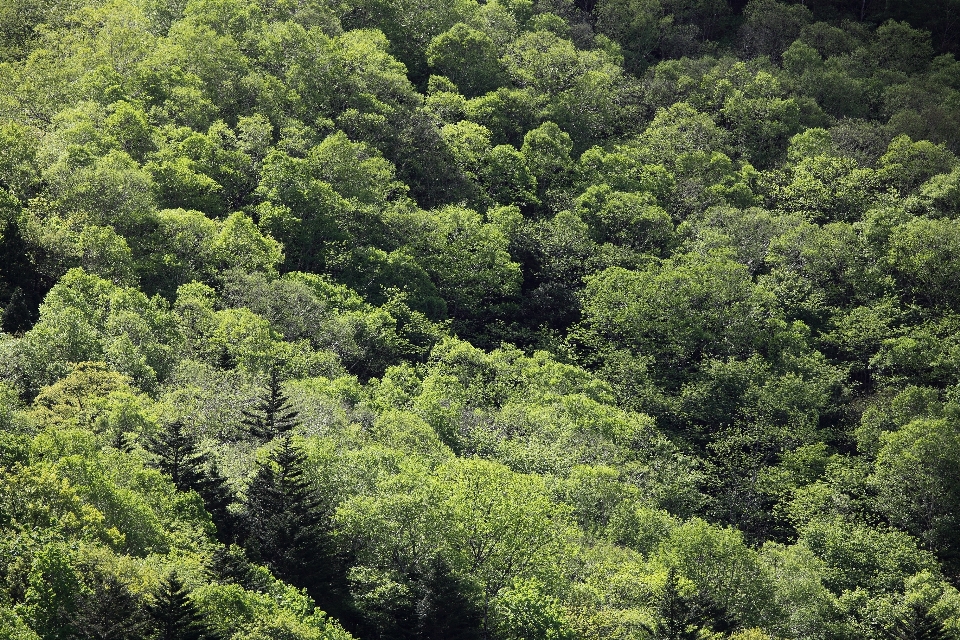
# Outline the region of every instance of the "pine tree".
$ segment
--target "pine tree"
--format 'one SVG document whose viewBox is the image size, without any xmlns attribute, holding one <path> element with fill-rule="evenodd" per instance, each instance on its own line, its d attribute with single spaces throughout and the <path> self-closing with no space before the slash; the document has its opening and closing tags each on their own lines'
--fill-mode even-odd
<svg viewBox="0 0 960 640">
<path fill-rule="evenodd" d="M 318 586 L 321 559 L 324 555 L 324 512 L 318 495 L 305 477 L 305 455 L 286 437 L 273 452 L 268 460 L 260 465 L 248 488 L 244 506 L 244 517 L 247 536 L 245 545 L 253 558 L 264 563 L 279 577 L 301 587 Z"/>
<path fill-rule="evenodd" d="M 263 441 L 267 441 L 289 432 L 299 424 L 298 419 L 299 413 L 290 409 L 289 400 L 282 390 L 278 372 L 275 367 L 271 372 L 269 382 L 264 394 L 260 396 L 251 410 L 243 409 L 242 413 L 244 417 L 242 421 L 252 436 Z"/>
<path fill-rule="evenodd" d="M 171 572 L 163 580 L 153 595 L 153 602 L 146 605 L 146 609 L 153 622 L 156 633 L 155 640 L 206 640 L 214 637 L 205 631 L 200 614 L 191 600 L 183 583 L 175 572 Z"/>
<path fill-rule="evenodd" d="M 235 518 L 228 508 L 235 498 L 234 494 L 214 463 L 210 462 L 207 455 L 200 451 L 198 441 L 194 435 L 186 431 L 181 421 L 175 421 L 148 442 L 147 449 L 157 457 L 154 466 L 171 478 L 179 491 L 194 490 L 200 495 L 217 529 L 217 537 L 223 542 L 230 542 L 235 534 Z"/>
<path fill-rule="evenodd" d="M 86 640 L 141 640 L 145 635 L 150 621 L 145 614 L 141 599 L 131 592 L 124 583 L 111 574 L 97 576 L 89 592 L 83 595 L 71 622 L 71 627 L 77 630 L 71 637 Z"/>
<path fill-rule="evenodd" d="M 148 441 L 146 448 L 156 457 L 154 466 L 172 479 L 178 490 L 187 491 L 197 488 L 203 481 L 204 476 L 203 469 L 207 461 L 206 455 L 200 452 L 196 437 L 185 429 L 183 423 L 179 420 L 171 423 L 159 433 Z"/>
<path fill-rule="evenodd" d="M 898 623 L 893 631 L 892 636 L 895 640 L 946 640 L 951 637 L 947 632 L 942 622 L 932 614 L 928 607 L 919 602 L 913 602 L 907 613 Z"/>
</svg>

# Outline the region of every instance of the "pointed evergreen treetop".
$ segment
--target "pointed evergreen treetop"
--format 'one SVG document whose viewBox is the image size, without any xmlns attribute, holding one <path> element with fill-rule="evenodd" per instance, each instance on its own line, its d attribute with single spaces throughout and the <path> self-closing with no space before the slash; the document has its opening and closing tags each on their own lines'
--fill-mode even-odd
<svg viewBox="0 0 960 640">
<path fill-rule="evenodd" d="M 324 514 L 320 497 L 305 476 L 305 454 L 286 437 L 265 462 L 261 463 L 248 488 L 244 505 L 244 514 L 247 536 L 245 545 L 253 558 L 268 565 L 277 576 L 299 586 L 308 586 L 315 578 L 322 547 Z"/>
<path fill-rule="evenodd" d="M 147 443 L 147 448 L 156 458 L 152 465 L 171 478 L 179 491 L 195 491 L 199 494 L 217 529 L 217 537 L 223 542 L 230 542 L 235 534 L 235 517 L 228 509 L 235 499 L 234 494 L 214 463 L 210 461 L 207 455 L 200 451 L 196 437 L 185 429 L 181 421 L 171 423 Z"/>
<path fill-rule="evenodd" d="M 208 568 L 210 572 L 220 584 L 237 584 L 250 591 L 266 591 L 270 584 L 268 575 L 261 571 L 250 562 L 244 549 L 238 545 L 232 544 L 217 549 L 212 556 Z"/>
<path fill-rule="evenodd" d="M 184 584 L 174 570 L 164 577 L 153 595 L 153 602 L 146 604 L 146 610 L 153 622 L 156 640 L 208 640 L 214 637 L 206 632 L 202 623 L 201 615 L 192 601 Z"/>
<path fill-rule="evenodd" d="M 252 436 L 263 441 L 268 441 L 274 438 L 288 433 L 299 424 L 298 418 L 299 413 L 290 409 L 288 397 L 283 393 L 278 372 L 275 368 L 271 370 L 270 377 L 266 390 L 257 400 L 251 409 L 242 409 L 243 423 Z"/>
<path fill-rule="evenodd" d="M 69 634 L 71 639 L 84 640 L 140 640 L 148 636 L 149 620 L 146 615 L 140 597 L 131 592 L 128 587 L 113 574 L 97 574 L 90 590 L 82 595 L 80 605 L 73 615 L 72 626 L 77 632 Z"/>
<path fill-rule="evenodd" d="M 133 450 L 133 444 L 128 434 L 118 429 L 114 431 L 110 438 L 110 446 L 124 453 L 131 453 Z"/>
<path fill-rule="evenodd" d="M 211 463 L 209 468 L 205 470 L 199 484 L 194 487 L 203 500 L 205 507 L 217 529 L 217 539 L 224 543 L 231 543 L 236 537 L 236 517 L 229 507 L 235 502 L 236 496 L 215 463 Z"/>
<path fill-rule="evenodd" d="M 651 640 L 697 640 L 700 636 L 700 627 L 692 623 L 693 615 L 692 608 L 687 598 L 680 592 L 680 582 L 675 568 L 671 567 L 668 571 L 663 591 L 656 608 L 660 619 L 655 625 L 646 628 L 647 636 Z"/>
<path fill-rule="evenodd" d="M 196 437 L 186 430 L 183 423 L 178 420 L 169 424 L 147 442 L 146 449 L 157 457 L 152 465 L 171 478 L 179 491 L 187 491 L 197 488 L 203 480 L 203 470 L 207 460 L 206 455 L 200 451 Z"/>
</svg>

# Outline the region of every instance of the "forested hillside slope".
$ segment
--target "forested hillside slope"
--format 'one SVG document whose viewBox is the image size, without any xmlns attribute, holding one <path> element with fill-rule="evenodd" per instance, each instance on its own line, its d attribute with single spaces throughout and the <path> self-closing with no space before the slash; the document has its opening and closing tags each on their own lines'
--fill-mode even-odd
<svg viewBox="0 0 960 640">
<path fill-rule="evenodd" d="M 960 638 L 960 61 L 960 3 L 895 0 L 486 0 L 0 0 L 0 637 L 21 640 L 348 640 L 801 639 Z"/>
</svg>

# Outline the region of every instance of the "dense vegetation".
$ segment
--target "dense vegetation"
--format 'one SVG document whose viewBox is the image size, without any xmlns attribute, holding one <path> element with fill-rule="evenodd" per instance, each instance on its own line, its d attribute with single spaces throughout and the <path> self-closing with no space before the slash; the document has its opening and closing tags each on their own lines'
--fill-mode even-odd
<svg viewBox="0 0 960 640">
<path fill-rule="evenodd" d="M 18 639 L 447 640 L 960 638 L 960 63 L 957 1 L 486 0 L 0 0 L 0 637 Z"/>
</svg>

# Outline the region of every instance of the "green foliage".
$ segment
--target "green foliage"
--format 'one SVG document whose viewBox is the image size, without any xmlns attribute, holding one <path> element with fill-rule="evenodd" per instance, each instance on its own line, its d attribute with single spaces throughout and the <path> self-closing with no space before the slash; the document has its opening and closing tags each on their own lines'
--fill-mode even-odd
<svg viewBox="0 0 960 640">
<path fill-rule="evenodd" d="M 322 574 L 329 569 L 321 565 L 324 561 L 324 516 L 321 499 L 305 474 L 305 456 L 288 436 L 272 451 L 269 458 L 261 463 L 246 492 L 243 507 L 244 511 L 245 545 L 254 557 L 263 562 L 278 576 L 299 586 L 318 588 L 323 580 Z"/>
<path fill-rule="evenodd" d="M 91 589 L 83 594 L 72 624 L 81 633 L 103 640 L 131 640 L 143 636 L 149 629 L 149 617 L 145 615 L 141 598 L 130 591 L 128 587 L 115 575 L 111 573 L 104 575 L 96 575 Z"/>
<path fill-rule="evenodd" d="M 906 616 L 900 620 L 892 637 L 899 639 L 924 639 L 937 640 L 950 637 L 948 633 L 941 622 L 928 610 L 924 606 L 923 602 L 913 602 L 910 607 Z"/>
<path fill-rule="evenodd" d="M 266 441 L 285 435 L 297 425 L 298 412 L 290 410 L 287 398 L 281 389 L 279 376 L 277 370 L 273 369 L 270 373 L 270 377 L 266 391 L 259 399 L 253 410 L 242 410 L 244 417 L 243 423 L 254 438 Z"/>
<path fill-rule="evenodd" d="M 153 602 L 147 606 L 147 611 L 153 623 L 158 638 L 164 640 L 201 640 L 210 636 L 204 632 L 200 613 L 191 600 L 183 582 L 175 572 L 171 572 L 162 579 L 157 589 L 153 594 Z"/>
<path fill-rule="evenodd" d="M 427 59 L 430 66 L 452 81 L 464 96 L 471 97 L 482 95 L 498 87 L 503 82 L 496 46 L 490 36 L 463 23 L 459 23 L 433 39 L 426 51 Z"/>
<path fill-rule="evenodd" d="M 0 636 L 18 638 L 149 638 L 479 640 L 687 638 L 796 639 L 954 637 L 960 627 L 958 499 L 960 352 L 957 286 L 960 66 L 952 2 L 641 0 L 350 0 L 338 3 L 193 0 L 29 2 L 0 0 L 0 588 Z"/>
<path fill-rule="evenodd" d="M 498 616 L 505 631 L 501 637 L 512 639 L 537 640 L 561 640 L 575 637 L 573 631 L 569 628 L 562 609 L 554 599 L 544 595 L 541 590 L 541 585 L 535 581 L 525 581 L 516 584 L 499 596 L 497 606 L 500 612 Z"/>
<path fill-rule="evenodd" d="M 586 344 L 600 352 L 627 349 L 636 355 L 651 356 L 655 374 L 669 384 L 685 371 L 695 369 L 703 357 L 744 357 L 755 348 L 761 348 L 771 328 L 764 319 L 764 293 L 753 284 L 742 266 L 721 255 L 687 257 L 679 261 L 669 260 L 637 272 L 615 267 L 591 277 L 584 292 L 584 320 L 578 332 Z M 664 323 L 660 320 L 665 315 L 675 322 Z"/>
</svg>

